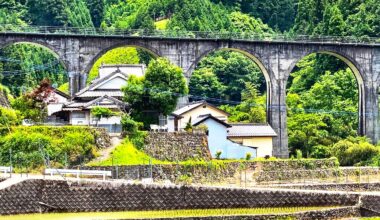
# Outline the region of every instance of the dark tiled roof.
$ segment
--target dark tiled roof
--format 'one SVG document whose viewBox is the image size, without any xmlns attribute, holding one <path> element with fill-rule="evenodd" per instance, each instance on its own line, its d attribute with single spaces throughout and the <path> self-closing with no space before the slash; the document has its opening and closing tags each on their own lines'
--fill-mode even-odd
<svg viewBox="0 0 380 220">
<path fill-rule="evenodd" d="M 232 126 L 223 121 L 215 117 L 210 114 L 206 114 L 208 115 L 204 115 L 200 117 L 199 117 L 194 121 L 193 126 L 196 126 L 200 124 L 208 119 L 212 119 L 228 128 Z"/>
</svg>

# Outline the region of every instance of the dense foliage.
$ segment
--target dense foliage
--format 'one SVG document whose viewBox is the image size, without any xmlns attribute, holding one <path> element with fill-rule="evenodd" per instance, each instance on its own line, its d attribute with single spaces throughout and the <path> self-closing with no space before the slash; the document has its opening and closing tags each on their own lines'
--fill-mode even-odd
<svg viewBox="0 0 380 220">
<path fill-rule="evenodd" d="M 12 107 L 20 112 L 23 118 L 32 120 L 37 123 L 42 122 L 46 118 L 47 114 L 47 103 L 50 101 L 52 92 L 53 92 L 53 88 L 51 87 L 51 83 L 48 79 L 44 79 L 44 80 L 40 82 L 39 86 L 32 91 L 21 96 L 13 100 Z"/>
<path fill-rule="evenodd" d="M 100 135 L 97 130 L 86 127 L 57 127 L 33 126 L 31 127 L 22 127 L 0 128 L 0 163 L 6 165 L 10 165 L 10 155 L 12 159 L 13 166 L 17 168 L 24 168 L 26 167 L 30 169 L 40 168 L 42 166 L 48 166 L 49 164 L 56 167 L 60 167 L 72 165 L 81 164 L 96 156 L 97 145 L 96 144 L 96 140 Z"/>
<path fill-rule="evenodd" d="M 193 73 L 189 83 L 190 91 L 191 95 L 196 96 L 192 99 L 202 98 L 203 97 L 219 99 L 227 101 L 241 101 L 241 94 L 246 82 L 251 82 L 256 85 L 262 95 L 266 90 L 266 84 L 264 76 L 259 68 L 252 60 L 241 53 L 237 52 L 223 51 L 217 51 L 202 59 Z M 224 104 L 216 101 L 213 101 L 217 104 Z"/>
<path fill-rule="evenodd" d="M 157 120 L 157 114 L 169 115 L 174 110 L 177 104 L 178 98 L 187 94 L 188 90 L 182 69 L 175 65 L 170 63 L 168 59 L 158 58 L 157 60 L 153 60 L 149 65 L 143 78 L 138 78 L 134 76 L 129 77 L 127 86 L 123 88 L 124 95 L 124 99 L 130 106 L 132 110 L 131 115 L 133 119 L 143 122 L 145 127 L 149 126 L 150 118 Z"/>
</svg>

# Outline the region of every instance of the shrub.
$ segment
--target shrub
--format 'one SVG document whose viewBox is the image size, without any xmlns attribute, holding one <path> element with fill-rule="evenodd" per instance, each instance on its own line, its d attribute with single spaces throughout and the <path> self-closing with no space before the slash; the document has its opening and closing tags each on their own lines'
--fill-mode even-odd
<svg viewBox="0 0 380 220">
<path fill-rule="evenodd" d="M 132 119 L 130 115 L 126 114 L 122 116 L 121 122 L 123 131 L 129 133 L 136 133 L 139 129 L 143 127 L 143 124 Z"/>
<path fill-rule="evenodd" d="M 363 138 L 347 138 L 349 139 L 342 140 L 332 146 L 331 150 L 331 154 L 336 157 L 337 157 L 341 165 L 345 166 L 360 165 L 366 165 L 371 164 L 376 156 L 380 155 L 380 149 L 377 147 L 369 143 L 367 139 Z"/>
<path fill-rule="evenodd" d="M 76 165 L 89 160 L 95 156 L 97 148 L 96 145 L 96 139 L 99 135 L 95 129 L 91 129 L 87 127 L 74 127 L 76 126 L 64 127 L 32 126 L 30 127 L 10 127 L 10 129 L 1 130 L 0 137 L 0 164 L 9 165 L 10 163 L 10 151 L 12 151 L 12 155 L 13 165 L 16 167 L 27 167 L 33 169 L 41 167 L 48 161 L 52 164 L 59 167 L 63 165 Z"/>
<path fill-rule="evenodd" d="M 247 161 L 251 160 L 252 156 L 251 153 L 247 152 L 249 153 L 246 153 L 246 159 Z"/>
<path fill-rule="evenodd" d="M 221 152 L 221 150 L 217 150 L 215 155 L 216 159 L 219 159 L 217 160 L 221 159 L 222 150 Z"/>
<path fill-rule="evenodd" d="M 302 159 L 303 158 L 302 151 L 298 149 L 296 151 L 296 158 L 298 159 Z"/>
<path fill-rule="evenodd" d="M 49 155 L 50 157 L 54 157 L 53 153 L 55 154 L 60 152 L 52 151 L 52 139 L 42 134 L 32 133 L 16 132 L 1 138 L 0 141 L 1 149 L 0 147 L 1 163 L 10 165 L 10 152 L 12 155 L 13 164 L 17 166 L 27 166 L 32 168 L 36 168 L 43 165 L 45 159 L 47 159 L 46 155 Z"/>
<path fill-rule="evenodd" d="M 0 126 L 7 126 L 5 127 L 13 126 L 21 124 L 22 118 L 20 112 L 9 108 L 0 107 Z"/>
<path fill-rule="evenodd" d="M 92 115 L 97 118 L 99 119 L 103 117 L 108 118 L 112 116 L 117 115 L 117 113 L 107 108 L 97 106 L 91 109 L 91 115 Z"/>
<path fill-rule="evenodd" d="M 330 147 L 322 145 L 317 145 L 312 148 L 312 151 L 310 156 L 313 158 L 319 159 L 328 158 L 331 156 L 330 151 Z"/>
<path fill-rule="evenodd" d="M 191 132 L 193 128 L 191 120 L 191 117 L 190 117 L 188 122 L 187 122 L 185 127 L 184 130 L 188 132 Z"/>
<path fill-rule="evenodd" d="M 62 149 L 67 155 L 68 162 L 71 164 L 75 163 L 77 164 L 81 162 L 79 161 L 85 158 L 90 159 L 94 157 L 93 150 L 95 143 L 94 137 L 91 134 L 87 133 L 69 132 L 71 133 L 67 133 L 65 137 L 63 138 Z"/>
</svg>

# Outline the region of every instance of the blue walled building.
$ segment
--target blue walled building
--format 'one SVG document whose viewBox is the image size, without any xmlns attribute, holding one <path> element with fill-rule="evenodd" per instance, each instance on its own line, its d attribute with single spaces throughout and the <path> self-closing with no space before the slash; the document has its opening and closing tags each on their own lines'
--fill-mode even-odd
<svg viewBox="0 0 380 220">
<path fill-rule="evenodd" d="M 257 148 L 255 147 L 245 146 L 241 144 L 232 141 L 228 139 L 228 128 L 233 127 L 225 122 L 215 117 L 210 114 L 207 115 L 200 116 L 193 122 L 193 126 L 197 126 L 202 124 L 207 126 L 208 130 L 208 144 L 211 155 L 214 157 L 218 151 L 221 151 L 221 158 L 228 159 L 238 159 L 245 158 L 248 152 L 250 153 L 252 158 L 257 158 Z"/>
</svg>

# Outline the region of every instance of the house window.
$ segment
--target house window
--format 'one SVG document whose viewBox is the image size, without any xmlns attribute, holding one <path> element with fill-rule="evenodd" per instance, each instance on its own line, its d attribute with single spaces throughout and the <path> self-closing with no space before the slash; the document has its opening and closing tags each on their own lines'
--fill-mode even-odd
<svg viewBox="0 0 380 220">
<path fill-rule="evenodd" d="M 86 117 L 85 112 L 72 112 L 72 118 L 75 119 L 85 119 Z"/>
<path fill-rule="evenodd" d="M 160 114 L 159 117 L 159 126 L 165 126 L 167 123 L 167 117 L 162 114 Z"/>
</svg>

